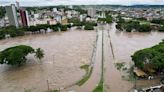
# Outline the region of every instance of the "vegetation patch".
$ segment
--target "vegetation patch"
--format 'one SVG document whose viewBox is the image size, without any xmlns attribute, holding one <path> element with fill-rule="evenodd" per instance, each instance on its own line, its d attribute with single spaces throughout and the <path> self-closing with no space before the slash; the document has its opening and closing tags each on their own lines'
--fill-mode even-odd
<svg viewBox="0 0 164 92">
<path fill-rule="evenodd" d="M 7 34 L 8 36 L 9 37 L 23 36 L 24 34 L 24 30 L 21 29 L 23 28 L 15 29 L 17 28 L 13 26 L 10 26 L 6 27 L 0 28 L 0 39 L 4 39 L 7 38 Z"/>
<path fill-rule="evenodd" d="M 94 92 L 103 92 L 103 80 L 101 80 L 97 87 L 92 91 Z"/>
<path fill-rule="evenodd" d="M 161 18 L 157 19 L 154 19 L 150 22 L 153 23 L 163 25 L 164 25 L 164 19 L 159 19 Z"/>
<path fill-rule="evenodd" d="M 101 22 L 112 23 L 112 19 L 113 21 L 112 16 L 108 15 L 108 16 L 105 17 L 107 18 L 98 18 L 98 20 L 96 21 Z"/>
<path fill-rule="evenodd" d="M 162 26 L 159 28 L 159 32 L 164 32 L 164 26 Z"/>
<path fill-rule="evenodd" d="M 39 24 L 35 26 L 24 27 L 16 28 L 15 26 L 11 26 L 5 27 L 0 28 L 0 39 L 6 39 L 4 38 L 14 37 L 21 36 L 25 35 L 25 32 L 38 33 L 42 33 L 44 32 L 40 30 L 44 30 L 45 34 L 47 32 L 47 28 L 49 28 L 53 30 L 54 31 L 59 31 L 59 29 L 62 31 L 66 31 L 68 30 L 66 29 L 71 27 L 71 25 L 63 25 L 59 23 L 55 25 L 41 24 Z"/>
<path fill-rule="evenodd" d="M 84 29 L 87 30 L 94 30 L 94 26 L 90 25 L 85 25 Z"/>
<path fill-rule="evenodd" d="M 159 72 L 163 70 L 164 68 L 164 41 L 163 41 L 158 44 L 152 47 L 144 49 L 137 51 L 132 55 L 132 59 L 136 67 L 137 67 L 143 70 L 148 73 L 151 73 L 155 71 L 155 72 Z"/>
<path fill-rule="evenodd" d="M 135 81 L 135 75 L 134 74 L 132 75 L 130 74 L 126 76 L 122 76 L 123 79 L 127 81 L 131 81 L 131 82 Z"/>
<path fill-rule="evenodd" d="M 143 22 L 144 21 L 140 22 L 142 21 L 132 20 L 128 20 L 128 21 L 123 19 L 122 17 L 119 17 L 117 23 L 116 28 L 121 31 L 125 30 L 127 32 L 131 32 L 133 30 L 140 32 L 150 32 L 152 29 L 150 23 L 145 21 Z"/>
<path fill-rule="evenodd" d="M 80 68 L 85 70 L 87 74 L 89 70 L 89 65 L 85 64 L 85 65 L 80 66 Z"/>
<path fill-rule="evenodd" d="M 80 67 L 80 68 L 85 70 L 86 72 L 86 73 L 82 79 L 75 84 L 79 86 L 80 86 L 84 84 L 90 77 L 92 73 L 93 69 L 93 67 L 91 67 L 91 69 L 89 65 L 84 65 Z"/>
<path fill-rule="evenodd" d="M 136 80 L 136 77 L 133 71 L 134 70 L 134 66 L 132 66 L 128 69 L 127 70 L 128 75 L 123 75 L 122 78 L 127 81 L 132 81 L 132 82 Z"/>
<path fill-rule="evenodd" d="M 39 48 L 37 49 L 36 50 L 29 46 L 23 45 L 18 45 L 20 46 L 11 47 L 4 50 L 0 52 L 0 64 L 16 65 L 20 65 L 19 66 L 23 64 L 27 61 L 26 56 L 29 54 L 35 53 L 35 57 L 39 59 L 42 59 L 44 56 L 43 50 Z"/>
<path fill-rule="evenodd" d="M 125 62 L 120 62 L 122 63 L 116 63 L 115 65 L 118 70 L 124 69 L 125 70 L 127 69 L 123 66 L 125 66 Z"/>
</svg>

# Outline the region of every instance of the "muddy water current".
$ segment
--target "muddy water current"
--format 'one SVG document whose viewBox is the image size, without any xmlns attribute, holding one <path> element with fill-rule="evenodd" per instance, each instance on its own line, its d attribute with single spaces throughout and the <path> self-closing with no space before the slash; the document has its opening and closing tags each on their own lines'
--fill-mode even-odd
<svg viewBox="0 0 164 92">
<path fill-rule="evenodd" d="M 90 62 L 93 46 L 94 42 L 96 38 L 96 32 L 94 31 L 75 31 L 70 31 L 57 33 L 39 34 L 37 34 L 14 38 L 2 40 L 0 42 L 0 51 L 6 48 L 22 44 L 31 46 L 35 48 L 41 48 L 44 50 L 45 56 L 41 62 L 35 59 L 33 55 L 29 55 L 27 64 L 24 65 L 20 67 L 13 67 L 6 65 L 0 65 L 0 92 L 26 92 L 24 91 L 31 92 L 44 92 L 48 90 L 48 84 L 50 89 L 62 88 L 63 87 L 68 86 L 72 84 L 81 79 L 81 78 L 85 73 L 85 71 L 80 69 L 79 67 L 84 64 L 89 64 Z"/>
<path fill-rule="evenodd" d="M 73 30 L 71 31 L 57 33 L 41 34 L 31 35 L 3 40 L 0 41 L 0 51 L 8 47 L 22 44 L 31 46 L 35 48 L 41 48 L 45 51 L 45 56 L 41 62 L 35 59 L 33 55 L 28 55 L 28 62 L 24 66 L 18 67 L 13 67 L 6 65 L 0 65 L 0 92 L 25 92 L 26 90 L 32 92 L 44 92 L 48 90 L 48 85 L 50 89 L 55 89 L 64 87 L 73 84 L 79 80 L 85 75 L 85 71 L 80 69 L 79 67 L 84 64 L 90 64 L 92 55 L 93 46 L 95 42 L 97 32 L 93 31 L 77 31 Z M 130 56 L 136 51 L 140 49 L 147 48 L 159 43 L 164 37 L 164 33 L 156 32 L 138 33 L 140 32 L 130 32 L 132 33 L 118 31 L 115 27 L 115 23 L 110 25 L 106 25 L 102 28 L 97 29 L 104 31 L 104 57 L 103 55 L 104 61 L 104 86 L 105 92 L 128 92 L 134 85 L 134 83 L 128 81 L 122 80 L 122 76 L 126 75 L 126 72 L 118 71 L 115 66 L 115 63 L 124 62 L 126 63 L 126 68 L 133 64 Z M 89 88 L 95 88 L 100 79 L 101 71 L 100 65 L 102 56 L 100 58 L 102 47 L 98 45 L 96 52 L 95 59 L 95 67 L 93 67 L 93 72 L 91 76 L 85 84 L 80 87 L 71 88 L 71 90 L 75 90 L 78 92 L 84 91 L 87 92 L 88 90 L 91 91 Z M 101 40 L 97 41 L 101 44 Z M 101 33 L 100 36 L 101 38 Z M 48 83 L 47 82 L 48 79 Z"/>
</svg>

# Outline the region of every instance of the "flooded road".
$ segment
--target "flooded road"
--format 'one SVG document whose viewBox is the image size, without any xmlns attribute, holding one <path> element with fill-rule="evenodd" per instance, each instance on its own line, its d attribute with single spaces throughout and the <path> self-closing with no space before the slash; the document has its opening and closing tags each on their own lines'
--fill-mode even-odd
<svg viewBox="0 0 164 92">
<path fill-rule="evenodd" d="M 91 65 L 91 68 L 93 65 L 93 70 L 91 75 L 89 79 L 81 86 L 75 86 L 71 88 L 70 88 L 66 91 L 65 92 L 73 90 L 73 91 L 78 92 L 91 92 L 95 89 L 99 82 L 101 77 L 101 72 L 102 58 L 102 29 L 100 32 L 100 30 L 97 32 L 98 36 L 97 42 L 96 45 L 97 43 L 95 54 L 93 57 L 93 61 Z"/>
<path fill-rule="evenodd" d="M 122 79 L 122 75 L 120 71 L 116 69 L 118 68 L 115 67 L 115 56 L 113 54 L 115 53 L 112 53 L 112 49 L 113 47 L 111 43 L 111 39 L 108 37 L 110 37 L 107 30 L 105 30 L 104 33 L 105 33 L 104 38 L 104 69 L 105 67 L 104 76 L 104 81 L 105 87 L 104 87 L 105 92 L 128 92 L 131 88 L 132 86 L 133 88 L 133 84 L 129 82 Z"/>
<path fill-rule="evenodd" d="M 164 40 L 164 33 L 154 32 L 149 33 L 145 33 L 133 32 L 134 33 L 123 32 L 117 31 L 115 27 L 115 23 L 111 24 L 104 27 L 105 29 L 103 30 L 106 30 L 105 33 L 106 36 L 105 36 L 106 44 L 104 49 L 106 49 L 105 52 L 105 60 L 104 64 L 105 70 L 105 79 L 104 77 L 105 85 L 105 92 L 128 92 L 134 85 L 134 83 L 123 80 L 122 77 L 127 75 L 128 74 L 122 71 L 118 71 L 115 66 L 114 63 L 118 63 L 124 62 L 126 63 L 126 67 L 130 67 L 133 63 L 132 64 L 131 55 L 136 51 L 145 48 L 150 47 L 154 45 L 159 43 L 163 38 Z M 113 50 L 114 57 L 113 58 L 110 42 L 111 42 Z M 110 37 L 108 40 L 107 36 L 108 32 L 106 31 L 109 30 L 109 33 Z"/>
<path fill-rule="evenodd" d="M 54 89 L 60 88 L 71 85 L 81 79 L 81 78 L 85 73 L 85 71 L 80 69 L 79 67 L 84 64 L 90 64 L 90 61 L 94 42 L 96 38 L 96 32 L 94 31 L 66 31 L 68 32 L 55 33 L 43 34 L 39 34 L 26 36 L 15 38 L 3 40 L 0 41 L 0 51 L 11 46 L 20 45 L 20 44 L 29 45 L 35 48 L 41 48 L 43 49 L 45 53 L 45 57 L 43 58 L 42 62 L 37 61 L 33 56 L 28 56 L 28 63 L 21 67 L 13 67 L 6 65 L 0 65 L 0 92 L 23 92 L 27 91 L 34 92 L 45 92 L 48 90 L 47 81 L 48 79 L 48 84 L 51 90 Z"/>
<path fill-rule="evenodd" d="M 101 71 L 102 57 L 102 31 L 98 31 L 98 35 L 97 48 L 95 57 L 95 61 L 93 63 L 93 70 L 92 74 L 87 82 L 78 89 L 77 92 L 91 92 L 95 89 L 99 82 L 101 77 Z"/>
</svg>

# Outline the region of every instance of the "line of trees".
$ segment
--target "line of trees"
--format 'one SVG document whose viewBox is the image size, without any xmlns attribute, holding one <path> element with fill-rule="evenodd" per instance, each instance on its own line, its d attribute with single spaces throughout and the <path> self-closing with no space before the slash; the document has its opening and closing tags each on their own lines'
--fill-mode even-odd
<svg viewBox="0 0 164 92">
<path fill-rule="evenodd" d="M 139 19 L 135 20 L 125 21 L 122 17 L 118 17 L 118 19 L 117 23 L 116 28 L 121 31 L 126 30 L 124 31 L 131 32 L 133 30 L 140 32 L 150 32 L 152 30 L 158 30 L 160 32 L 164 32 L 164 19 L 154 19 L 150 22 L 152 23 L 143 24 L 139 22 L 141 21 Z M 156 27 L 157 28 L 154 27 L 155 25 Z M 137 21 L 138 20 L 140 21 Z M 155 24 L 152 24 L 153 23 Z"/>
<path fill-rule="evenodd" d="M 41 48 L 35 49 L 32 48 L 32 47 L 24 45 L 18 45 L 20 46 L 16 46 L 8 48 L 0 52 L 0 64 L 16 65 L 20 65 L 19 66 L 25 63 L 26 63 L 27 59 L 26 58 L 27 55 L 32 54 L 34 53 L 36 58 L 38 58 L 40 60 L 44 57 L 44 53 L 42 49 Z"/>
<path fill-rule="evenodd" d="M 105 17 L 107 18 L 98 18 L 98 20 L 96 21 L 106 23 L 112 23 L 112 16 L 108 15 L 108 16 Z"/>
<path fill-rule="evenodd" d="M 121 31 L 126 30 L 124 31 L 131 32 L 133 30 L 140 32 L 149 32 L 153 29 L 151 29 L 151 25 L 149 24 L 140 24 L 140 22 L 138 21 L 132 21 L 134 20 L 128 21 L 126 21 L 123 19 L 121 17 L 117 23 L 116 28 Z"/>
<path fill-rule="evenodd" d="M 85 21 L 81 22 L 78 18 L 73 18 L 69 20 L 69 23 L 73 23 L 72 27 L 73 26 L 81 27 L 84 26 L 84 29 L 87 30 L 94 30 L 94 27 L 97 26 L 97 23 L 93 22 L 89 22 Z"/>
<path fill-rule="evenodd" d="M 164 32 L 164 26 L 162 26 L 159 28 L 159 32 Z"/>
<path fill-rule="evenodd" d="M 58 24 L 54 25 L 42 24 L 43 25 L 39 25 L 27 27 L 16 28 L 15 26 L 11 26 L 0 28 L 0 39 L 5 39 L 7 37 L 11 37 L 22 36 L 26 33 L 24 32 L 33 32 L 31 33 L 41 32 L 41 29 L 43 29 L 46 33 L 47 29 L 48 28 L 49 28 L 53 30 L 54 31 L 59 31 L 59 29 L 62 31 L 66 31 L 68 30 L 66 29 L 71 27 L 71 25 L 64 25 Z"/>
<path fill-rule="evenodd" d="M 73 23 L 72 27 L 73 26 L 83 26 L 88 25 L 97 26 L 97 23 L 93 22 L 89 22 L 85 21 L 81 22 L 78 18 L 72 18 L 68 20 L 69 23 Z"/>
<path fill-rule="evenodd" d="M 150 48 L 143 49 L 136 52 L 132 55 L 132 59 L 136 67 L 137 67 L 145 71 L 146 72 L 152 72 L 149 70 L 154 70 L 158 72 L 162 71 L 164 68 L 164 39 L 163 41 L 159 43 L 160 44 L 154 46 Z"/>
<path fill-rule="evenodd" d="M 94 30 L 94 27 L 97 26 L 97 23 L 91 22 L 84 22 L 83 25 L 84 25 L 84 29 L 87 30 Z"/>
<path fill-rule="evenodd" d="M 161 26 L 158 31 L 160 32 L 164 32 L 164 19 L 154 19 L 150 22 L 152 23 L 159 24 Z"/>
<path fill-rule="evenodd" d="M 7 26 L 9 27 L 0 28 L 0 39 L 3 39 L 7 37 L 7 36 L 14 37 L 19 36 L 23 36 L 24 34 L 24 29 L 21 28 L 17 29 L 16 27 L 12 26 Z"/>
<path fill-rule="evenodd" d="M 164 19 L 154 19 L 150 22 L 152 23 L 164 25 Z"/>
<path fill-rule="evenodd" d="M 60 29 L 62 31 L 67 31 L 67 29 L 69 25 L 62 25 L 59 23 L 55 25 L 42 24 L 34 26 L 26 27 L 24 27 L 25 31 L 37 32 L 38 30 L 40 33 L 41 29 L 45 30 L 46 33 L 47 29 L 48 28 L 49 28 L 53 30 L 54 31 L 58 31 Z"/>
<path fill-rule="evenodd" d="M 49 28 L 53 30 L 54 31 L 59 31 L 59 30 L 63 31 L 67 31 L 67 29 L 72 27 L 72 25 L 68 24 L 69 25 L 63 25 L 59 23 L 55 25 L 42 24 L 34 26 L 26 27 L 17 28 L 13 26 L 4 27 L 0 28 L 0 39 L 4 39 L 10 37 L 22 36 L 25 35 L 25 32 L 39 33 L 44 32 L 41 30 L 44 30 L 45 34 L 47 32 L 47 28 Z M 95 25 L 96 27 L 97 25 L 97 23 L 91 22 L 83 22 L 75 21 L 74 25 L 73 26 L 85 26 L 85 28 L 83 29 L 88 30 L 93 30 Z"/>
</svg>

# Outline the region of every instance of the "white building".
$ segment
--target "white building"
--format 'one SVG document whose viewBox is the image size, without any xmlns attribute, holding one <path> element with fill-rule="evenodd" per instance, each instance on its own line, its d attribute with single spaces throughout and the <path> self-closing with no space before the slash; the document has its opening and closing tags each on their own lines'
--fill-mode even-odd
<svg viewBox="0 0 164 92">
<path fill-rule="evenodd" d="M 84 19 L 84 16 L 82 15 L 80 15 L 80 21 L 81 23 Z"/>
<path fill-rule="evenodd" d="M 4 27 L 5 25 L 5 19 L 3 18 L 1 19 L 0 20 L 0 27 Z"/>
<path fill-rule="evenodd" d="M 102 11 L 101 14 L 102 18 L 106 18 L 106 15 L 104 11 Z"/>
<path fill-rule="evenodd" d="M 92 8 L 89 8 L 87 14 L 89 15 L 87 16 L 94 17 L 96 16 L 96 9 Z"/>
<path fill-rule="evenodd" d="M 57 8 L 53 8 L 53 12 L 56 13 L 58 12 Z"/>
<path fill-rule="evenodd" d="M 55 18 L 58 23 L 61 23 L 62 17 L 61 15 L 56 15 Z"/>
<path fill-rule="evenodd" d="M 34 14 L 34 19 L 38 19 L 39 18 L 39 14 Z"/>
<path fill-rule="evenodd" d="M 68 7 L 68 8 L 73 9 L 73 6 L 71 5 L 69 6 Z"/>
</svg>

